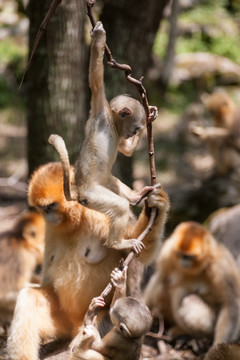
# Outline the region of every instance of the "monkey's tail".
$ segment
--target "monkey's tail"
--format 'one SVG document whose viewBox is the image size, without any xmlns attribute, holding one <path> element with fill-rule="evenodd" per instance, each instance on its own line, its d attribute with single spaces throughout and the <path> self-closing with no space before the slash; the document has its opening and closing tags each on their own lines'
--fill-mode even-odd
<svg viewBox="0 0 240 360">
<path fill-rule="evenodd" d="M 62 165 L 63 171 L 63 178 L 64 194 L 67 201 L 71 201 L 72 200 L 70 186 L 70 165 L 68 153 L 65 143 L 62 137 L 56 134 L 51 134 L 48 140 L 48 142 L 52 145 L 53 145 L 59 154 Z"/>
</svg>

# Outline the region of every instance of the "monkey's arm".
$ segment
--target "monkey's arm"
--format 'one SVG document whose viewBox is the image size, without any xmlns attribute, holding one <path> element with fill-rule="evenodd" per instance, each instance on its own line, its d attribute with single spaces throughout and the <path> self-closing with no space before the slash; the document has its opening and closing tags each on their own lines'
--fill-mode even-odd
<svg viewBox="0 0 240 360">
<path fill-rule="evenodd" d="M 230 134 L 229 130 L 225 128 L 215 127 L 201 128 L 203 127 L 198 126 L 191 128 L 192 133 L 198 137 L 202 140 L 208 142 L 225 140 Z"/>
<path fill-rule="evenodd" d="M 237 340 L 239 335 L 240 327 L 240 293 L 239 270 L 236 265 L 234 260 L 228 250 L 221 248 L 222 253 L 218 257 L 212 266 L 210 275 L 213 280 L 213 285 L 218 292 L 221 296 L 221 307 L 217 317 L 214 336 L 214 344 L 225 342 L 229 342 Z"/>
<path fill-rule="evenodd" d="M 142 212 L 139 217 L 138 221 L 134 227 L 129 228 L 125 236 L 128 237 L 133 237 L 137 238 L 145 229 L 148 225 L 150 213 L 151 208 L 156 207 L 157 209 L 157 217 L 153 225 L 151 230 L 144 239 L 143 242 L 146 247 L 147 248 L 142 250 L 138 258 L 142 262 L 146 264 L 151 262 L 158 254 L 160 247 L 162 243 L 162 239 L 164 228 L 165 223 L 167 218 L 167 214 L 169 209 L 169 199 L 167 193 L 161 188 L 155 188 L 150 194 Z"/>
<path fill-rule="evenodd" d="M 118 150 L 120 152 L 126 156 L 128 157 L 132 156 L 132 155 L 140 140 L 143 134 L 143 131 L 145 130 L 141 130 L 135 135 L 127 139 L 121 138 L 119 143 Z"/>
<path fill-rule="evenodd" d="M 95 324 L 97 315 L 97 311 L 96 311 L 99 306 L 100 308 L 105 306 L 105 303 L 103 298 L 99 296 L 100 297 L 97 297 L 93 298 L 90 304 L 87 312 L 84 318 L 84 325 L 85 327 L 89 325 Z"/>
<path fill-rule="evenodd" d="M 110 111 L 105 95 L 104 86 L 104 70 L 103 61 L 104 53 L 105 49 L 106 35 L 105 31 L 101 22 L 97 22 L 96 26 L 94 28 L 91 33 L 92 39 L 90 59 L 89 70 L 89 84 L 91 91 L 92 95 L 91 104 L 91 116 L 94 118 L 105 111 Z"/>
<path fill-rule="evenodd" d="M 127 288 L 127 265 L 122 271 L 118 268 L 116 268 L 112 271 L 111 276 L 111 281 L 113 285 L 115 288 L 114 295 L 111 303 L 111 307 L 112 307 L 116 300 L 122 297 L 124 297 L 126 296 Z"/>
</svg>

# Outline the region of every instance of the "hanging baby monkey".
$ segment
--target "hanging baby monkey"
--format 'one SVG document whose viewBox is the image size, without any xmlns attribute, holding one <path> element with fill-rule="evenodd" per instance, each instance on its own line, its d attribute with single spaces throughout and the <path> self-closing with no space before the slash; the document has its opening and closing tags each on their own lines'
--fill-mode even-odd
<svg viewBox="0 0 240 360">
<path fill-rule="evenodd" d="M 105 48 L 106 34 L 101 22 L 97 22 L 91 34 L 92 38 L 89 71 L 89 83 L 92 95 L 90 116 L 86 124 L 85 133 L 85 139 L 82 145 L 78 159 L 75 166 L 75 183 L 70 186 L 69 165 L 68 154 L 63 139 L 57 135 L 51 135 L 49 141 L 59 152 L 63 167 L 64 175 L 64 191 L 67 201 L 76 200 L 83 205 L 108 215 L 110 220 L 110 229 L 108 238 L 105 245 L 117 249 L 131 248 L 138 254 L 145 245 L 134 238 L 127 240 L 123 238 L 129 217 L 129 204 L 136 204 L 152 190 L 157 186 L 146 186 L 139 192 L 135 192 L 111 174 L 112 167 L 116 159 L 118 150 L 126 156 L 131 156 L 139 141 L 145 127 L 146 117 L 145 110 L 140 102 L 128 95 L 120 95 L 114 98 L 108 103 L 105 95 L 104 84 L 104 71 L 103 60 Z M 157 110 L 155 107 L 150 107 L 150 121 L 155 119 Z"/>
</svg>

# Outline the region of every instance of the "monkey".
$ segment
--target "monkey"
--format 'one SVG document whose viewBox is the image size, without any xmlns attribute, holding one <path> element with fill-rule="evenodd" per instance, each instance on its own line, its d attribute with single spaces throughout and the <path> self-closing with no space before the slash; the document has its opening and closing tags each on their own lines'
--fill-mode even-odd
<svg viewBox="0 0 240 360">
<path fill-rule="evenodd" d="M 212 113 L 214 126 L 212 126 L 205 128 L 197 126 L 191 128 L 192 133 L 209 146 L 210 151 L 215 163 L 215 173 L 221 175 L 226 174 L 240 167 L 240 144 L 239 140 L 240 132 L 240 118 L 238 109 L 229 95 L 223 91 L 217 91 L 210 95 L 204 94 L 201 98 L 207 110 Z"/>
<path fill-rule="evenodd" d="M 78 359 L 85 360 L 103 360 L 107 359 L 116 360 L 139 360 L 144 334 L 149 330 L 152 324 L 152 317 L 149 309 L 144 303 L 133 297 L 126 296 L 126 292 L 127 266 L 122 271 L 117 268 L 114 269 L 111 275 L 111 281 L 116 290 L 113 297 L 110 310 L 111 327 L 105 336 L 101 338 L 99 331 L 94 321 L 96 308 L 105 306 L 104 298 L 98 297 L 93 299 L 85 316 L 84 321 L 84 327 L 80 330 L 80 334 L 73 341 L 70 360 Z"/>
<path fill-rule="evenodd" d="M 228 208 L 221 208 L 212 213 L 206 220 L 205 223 L 207 227 L 215 237 L 227 247 L 231 252 L 236 260 L 239 268 L 240 266 L 240 260 L 239 241 L 239 236 L 240 226 L 239 222 L 240 210 L 240 205 L 238 204 Z"/>
<path fill-rule="evenodd" d="M 110 222 L 109 235 L 104 245 L 117 249 L 132 248 L 138 254 L 143 249 L 143 244 L 135 239 L 124 239 L 124 230 L 128 222 L 129 212 L 128 213 L 129 203 L 136 204 L 152 190 L 154 186 L 146 186 L 139 192 L 133 191 L 110 173 L 116 158 L 118 150 L 126 156 L 131 156 L 139 141 L 146 126 L 146 115 L 142 104 L 137 100 L 127 95 L 119 95 L 115 97 L 108 104 L 104 89 L 104 73 L 103 60 L 106 38 L 105 31 L 101 22 L 97 22 L 91 34 L 92 38 L 89 71 L 89 83 L 92 95 L 90 116 L 85 126 L 85 137 L 75 167 L 75 184 L 69 187 L 69 162 L 68 155 L 64 141 L 61 137 L 55 134 L 50 136 L 49 141 L 58 151 L 64 168 L 65 179 L 64 183 L 65 195 L 68 200 L 76 200 L 88 208 L 102 212 L 108 215 Z M 157 108 L 150 107 L 151 114 L 149 118 L 151 121 L 156 115 Z"/>
<path fill-rule="evenodd" d="M 237 344 L 229 344 L 221 343 L 223 344 L 219 344 L 211 348 L 207 353 L 204 359 L 205 360 L 239 360 L 240 358 L 240 346 Z"/>
<path fill-rule="evenodd" d="M 33 173 L 29 183 L 28 194 L 29 204 L 37 209 L 46 219 L 45 253 L 44 255 L 42 280 L 39 288 L 28 287 L 22 290 L 19 294 L 7 342 L 7 351 L 10 360 L 39 360 L 38 354 L 41 342 L 48 342 L 54 339 L 73 339 L 83 322 L 84 316 L 92 299 L 101 293 L 110 280 L 110 275 L 113 269 L 118 266 L 122 257 L 126 255 L 124 250 L 120 251 L 103 245 L 108 235 L 109 227 L 109 219 L 105 214 L 87 208 L 75 201 L 67 201 L 64 195 L 63 186 L 63 172 L 61 162 L 44 164 Z M 125 238 L 137 238 L 148 225 L 151 207 L 157 208 L 157 216 L 152 228 L 143 241 L 146 246 L 138 257 L 131 262 L 149 264 L 156 256 L 160 247 L 169 206 L 169 198 L 162 188 L 152 190 L 148 196 L 147 201 L 137 221 L 130 223 L 125 232 Z M 74 168 L 70 167 L 70 180 L 74 182 Z M 105 300 L 107 309 L 111 302 L 111 293 Z M 127 280 L 131 278 L 130 272 Z"/>
<path fill-rule="evenodd" d="M 18 293 L 24 287 L 31 282 L 39 283 L 40 279 L 34 272 L 37 266 L 42 264 L 43 260 L 45 226 L 45 222 L 42 216 L 35 211 L 28 211 L 21 214 L 17 220 L 13 228 L 0 234 L 0 333 L 5 333 L 4 328 L 10 324 L 12 317 Z"/>
<path fill-rule="evenodd" d="M 160 251 L 157 261 L 157 271 L 150 280 L 144 292 L 144 299 L 146 304 L 152 311 L 155 307 L 163 315 L 166 323 L 177 326 L 172 329 L 172 335 L 183 333 L 198 336 L 206 335 L 212 336 L 214 345 L 224 342 L 228 343 L 237 339 L 240 333 L 240 277 L 236 262 L 227 248 L 216 240 L 207 229 L 194 221 L 180 223 L 169 238 L 164 243 Z"/>
</svg>

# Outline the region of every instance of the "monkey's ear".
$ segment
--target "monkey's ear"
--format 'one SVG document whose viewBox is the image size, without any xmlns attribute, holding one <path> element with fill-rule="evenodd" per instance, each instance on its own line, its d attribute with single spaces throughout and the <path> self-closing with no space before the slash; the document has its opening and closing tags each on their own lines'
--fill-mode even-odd
<svg viewBox="0 0 240 360">
<path fill-rule="evenodd" d="M 132 115 L 132 112 L 129 108 L 125 107 L 121 109 L 120 108 L 119 115 L 120 117 L 124 118 L 124 117 Z"/>
</svg>

